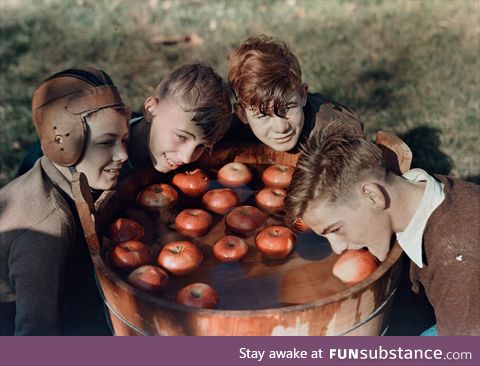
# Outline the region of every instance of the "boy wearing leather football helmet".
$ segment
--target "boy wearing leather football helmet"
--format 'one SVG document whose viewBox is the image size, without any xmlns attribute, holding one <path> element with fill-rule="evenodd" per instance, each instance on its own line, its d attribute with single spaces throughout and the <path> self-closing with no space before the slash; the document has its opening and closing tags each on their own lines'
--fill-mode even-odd
<svg viewBox="0 0 480 366">
<path fill-rule="evenodd" d="M 40 140 L 44 156 L 36 162 L 33 168 L 4 187 L 0 191 L 0 334 L 33 335 L 85 335 L 108 334 L 100 296 L 94 278 L 92 265 L 74 203 L 71 185 L 72 173 L 76 171 L 85 173 L 91 188 L 98 190 L 112 189 L 116 184 L 120 169 L 127 158 L 125 143 L 128 138 L 128 120 L 130 115 L 110 77 L 103 71 L 91 68 L 66 70 L 51 76 L 38 86 L 33 95 L 32 102 L 33 121 Z"/>
</svg>

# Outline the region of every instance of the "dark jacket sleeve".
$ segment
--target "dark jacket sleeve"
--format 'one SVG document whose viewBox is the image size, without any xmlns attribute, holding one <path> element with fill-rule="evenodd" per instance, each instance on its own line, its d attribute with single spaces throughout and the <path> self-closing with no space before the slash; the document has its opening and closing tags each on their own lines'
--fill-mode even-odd
<svg viewBox="0 0 480 366">
<path fill-rule="evenodd" d="M 364 134 L 364 128 L 363 123 L 350 109 L 335 102 L 330 101 L 322 105 L 316 115 L 316 119 L 315 128 L 319 129 L 323 128 L 327 124 L 332 121 L 341 121 L 350 126 L 357 132 Z"/>
<path fill-rule="evenodd" d="M 411 278 L 418 279 L 425 289 L 426 295 L 434 308 L 439 335 L 480 335 L 480 268 L 479 264 L 480 254 L 480 225 L 477 214 L 480 210 L 480 190 L 479 186 L 448 177 L 436 176 L 444 185 L 445 199 L 441 204 L 432 214 L 424 231 L 424 243 L 426 267 L 412 273 L 418 273 Z"/>
<path fill-rule="evenodd" d="M 359 117 L 349 108 L 318 93 L 308 93 L 307 104 L 304 109 L 305 117 L 305 132 L 309 137 L 312 130 L 321 130 L 329 123 L 333 121 L 339 121 L 345 123 L 345 125 L 350 126 L 356 131 L 364 135 L 364 128 L 363 123 Z"/>
<path fill-rule="evenodd" d="M 435 311 L 438 334 L 451 336 L 462 335 L 480 335 L 480 300 L 478 296 L 480 285 L 480 272 L 479 267 L 474 258 L 469 258 L 468 254 L 464 254 L 461 261 L 452 261 L 439 268 L 432 273 L 431 283 L 428 289 L 427 295 Z"/>
<path fill-rule="evenodd" d="M 15 290 L 16 298 L 15 335 L 52 335 L 59 334 L 61 327 L 60 323 L 63 277 L 69 244 L 72 237 L 68 223 L 64 220 L 59 220 L 58 215 L 52 214 L 40 224 L 22 233 L 12 244 L 9 256 L 9 280 Z M 41 230 L 47 226 L 49 230 Z M 57 234 L 45 234 L 45 232 L 55 233 Z"/>
</svg>

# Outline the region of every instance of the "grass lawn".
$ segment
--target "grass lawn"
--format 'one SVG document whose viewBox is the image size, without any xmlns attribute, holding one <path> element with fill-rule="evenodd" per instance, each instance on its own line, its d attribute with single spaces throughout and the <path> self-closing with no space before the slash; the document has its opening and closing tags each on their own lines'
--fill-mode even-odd
<svg viewBox="0 0 480 366">
<path fill-rule="evenodd" d="M 363 119 L 370 138 L 380 128 L 392 129 L 405 139 L 414 152 L 414 165 L 425 168 L 434 173 L 449 173 L 478 183 L 480 178 L 480 19 L 480 2 L 473 0 L 384 1 L 284 0 L 255 1 L 241 0 L 139 1 L 105 0 L 2 0 L 0 15 L 0 187 L 12 179 L 21 161 L 36 137 L 31 120 L 30 99 L 35 86 L 50 74 L 72 66 L 94 65 L 107 71 L 118 85 L 123 96 L 135 109 L 140 110 L 144 100 L 153 90 L 165 72 L 183 63 L 195 60 L 209 62 L 224 76 L 229 52 L 250 35 L 265 34 L 285 40 L 298 57 L 302 65 L 304 77 L 310 88 L 354 109 Z"/>
</svg>

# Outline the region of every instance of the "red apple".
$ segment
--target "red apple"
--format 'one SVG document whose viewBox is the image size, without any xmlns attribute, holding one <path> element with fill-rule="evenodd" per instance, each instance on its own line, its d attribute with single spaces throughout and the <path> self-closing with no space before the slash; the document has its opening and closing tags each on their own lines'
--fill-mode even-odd
<svg viewBox="0 0 480 366">
<path fill-rule="evenodd" d="M 168 275 L 165 271 L 158 267 L 151 265 L 144 265 L 139 267 L 130 273 L 127 278 L 128 282 L 133 286 L 143 291 L 154 294 L 158 293 L 167 287 L 169 283 L 169 279 Z"/>
<path fill-rule="evenodd" d="M 204 257 L 203 252 L 193 243 L 189 241 L 178 241 L 176 242 L 171 242 L 165 245 L 161 250 L 157 259 L 158 264 L 172 274 L 176 276 L 186 276 L 192 273 L 198 269 Z"/>
<path fill-rule="evenodd" d="M 294 169 L 292 166 L 284 165 L 271 165 L 263 172 L 262 176 L 262 180 L 266 186 L 281 188 L 287 188 L 291 182 Z"/>
<path fill-rule="evenodd" d="M 249 184 L 252 180 L 253 176 L 249 168 L 245 164 L 238 162 L 232 162 L 225 165 L 219 170 L 217 174 L 217 178 L 220 183 L 225 186 L 234 188 Z"/>
<path fill-rule="evenodd" d="M 270 226 L 261 231 L 256 237 L 255 242 L 257 248 L 265 257 L 272 259 L 282 259 L 287 257 L 292 251 L 296 240 L 295 236 L 291 230 L 284 226 Z"/>
<path fill-rule="evenodd" d="M 266 187 L 257 194 L 255 198 L 257 205 L 264 210 L 271 213 L 275 213 L 284 210 L 285 204 L 286 191 L 282 188 L 278 188 Z"/>
<path fill-rule="evenodd" d="M 222 189 L 214 189 L 207 192 L 203 195 L 202 201 L 205 207 L 209 210 L 218 214 L 225 214 L 240 203 L 240 200 L 236 192 L 228 188 L 224 188 Z"/>
<path fill-rule="evenodd" d="M 340 256 L 335 263 L 332 270 L 332 274 L 344 282 L 351 285 L 360 282 L 366 278 L 378 268 L 378 262 L 375 256 L 365 249 L 358 250 L 345 250 Z"/>
<path fill-rule="evenodd" d="M 137 240 L 141 239 L 144 234 L 144 229 L 142 225 L 136 221 L 131 219 L 122 218 L 118 218 L 115 222 L 110 225 L 108 231 L 108 237 L 113 241 L 117 243 L 123 242 L 129 240 Z"/>
<path fill-rule="evenodd" d="M 137 203 L 144 208 L 148 210 L 156 211 L 163 208 L 169 208 L 173 206 L 177 203 L 178 199 L 178 193 L 174 188 L 167 184 L 153 184 L 148 186 L 141 191 L 137 197 Z"/>
<path fill-rule="evenodd" d="M 176 186 L 186 195 L 192 197 L 196 197 L 204 193 L 208 188 L 210 180 L 209 179 L 205 172 L 200 169 L 196 169 L 192 171 L 181 172 L 177 173 L 173 178 L 172 183 Z"/>
<path fill-rule="evenodd" d="M 227 263 L 230 262 L 237 262 L 242 260 L 246 255 L 248 251 L 248 246 L 246 242 L 242 239 L 238 237 L 234 236 L 226 236 L 216 242 L 213 247 L 213 254 L 219 261 Z"/>
<path fill-rule="evenodd" d="M 266 218 L 267 220 L 267 215 L 257 208 L 253 206 L 244 205 L 235 208 L 226 215 L 225 219 L 225 223 L 228 230 L 235 234 L 242 236 L 248 236 L 265 224 Z"/>
<path fill-rule="evenodd" d="M 114 266 L 124 271 L 129 272 L 140 266 L 151 263 L 152 261 L 152 253 L 151 248 L 144 244 L 139 241 L 134 240 L 130 240 L 121 243 L 117 245 L 111 250 L 110 255 L 110 259 Z"/>
<path fill-rule="evenodd" d="M 194 238 L 203 236 L 207 233 L 212 222 L 212 216 L 207 212 L 201 209 L 185 209 L 178 214 L 175 219 L 175 223 L 177 231 L 184 235 L 188 237 Z"/>
<path fill-rule="evenodd" d="M 206 284 L 202 283 L 195 283 L 182 288 L 178 293 L 176 299 L 177 303 L 192 307 L 202 308 L 206 308 L 210 309 L 216 307 L 218 302 L 218 295 L 216 291 L 210 286 Z"/>
</svg>

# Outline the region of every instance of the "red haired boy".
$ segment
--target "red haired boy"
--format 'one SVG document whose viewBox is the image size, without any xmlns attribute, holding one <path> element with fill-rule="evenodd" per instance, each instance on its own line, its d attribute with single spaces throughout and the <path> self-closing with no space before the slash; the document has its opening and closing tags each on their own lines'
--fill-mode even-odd
<svg viewBox="0 0 480 366">
<path fill-rule="evenodd" d="M 249 126 L 256 138 L 273 149 L 279 151 L 290 151 L 306 140 L 314 129 L 320 129 L 333 120 L 339 120 L 350 125 L 356 130 L 363 133 L 363 125 L 360 119 L 349 109 L 317 93 L 309 93 L 307 84 L 302 82 L 301 68 L 297 58 L 290 51 L 285 43 L 265 36 L 249 38 L 231 54 L 228 67 L 228 79 L 237 102 L 234 106 L 234 111 L 240 121 Z M 255 140 L 249 131 L 242 127 L 238 120 L 234 118 L 227 140 L 242 142 Z"/>
</svg>

